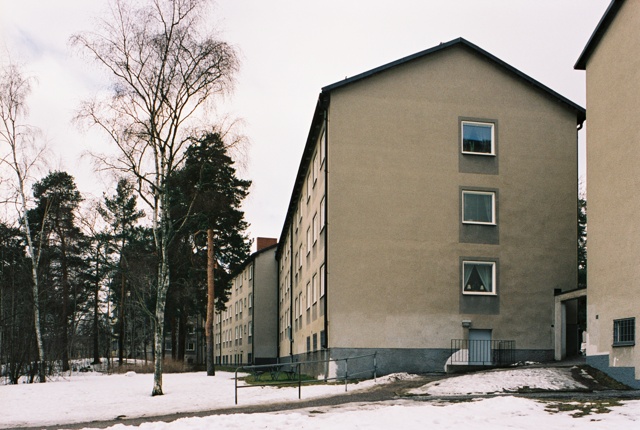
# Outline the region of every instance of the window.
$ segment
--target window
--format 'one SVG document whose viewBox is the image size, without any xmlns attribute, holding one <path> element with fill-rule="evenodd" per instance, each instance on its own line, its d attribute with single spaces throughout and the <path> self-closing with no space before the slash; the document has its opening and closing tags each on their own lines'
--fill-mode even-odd
<svg viewBox="0 0 640 430">
<path fill-rule="evenodd" d="M 320 297 L 323 297 L 325 294 L 325 264 L 321 265 L 319 273 L 320 279 Z"/>
<path fill-rule="evenodd" d="M 494 262 L 463 261 L 463 294 L 475 294 L 494 295 L 496 294 L 495 281 L 496 275 Z"/>
<path fill-rule="evenodd" d="M 325 200 L 324 196 L 323 196 L 320 203 L 320 211 L 319 209 L 320 215 L 319 221 L 320 223 L 320 229 L 323 229 L 325 226 Z"/>
<path fill-rule="evenodd" d="M 312 300 L 311 293 L 311 285 L 312 284 L 308 283 L 306 285 L 306 302 L 307 310 L 310 309 L 311 305 L 311 298 Z"/>
<path fill-rule="evenodd" d="M 325 159 L 326 153 L 326 132 L 324 129 L 321 134 L 320 141 L 320 155 L 321 163 L 323 163 Z"/>
<path fill-rule="evenodd" d="M 313 158 L 313 183 L 314 187 L 317 181 L 319 170 L 319 165 L 318 154 L 316 153 Z"/>
<path fill-rule="evenodd" d="M 298 263 L 299 269 L 302 269 L 302 244 L 300 244 L 299 247 L 298 259 Z"/>
<path fill-rule="evenodd" d="M 462 194 L 462 217 L 463 223 L 480 224 L 486 224 L 495 225 L 495 192 L 467 191 L 463 191 Z"/>
<path fill-rule="evenodd" d="M 317 280 L 317 274 L 314 274 L 312 278 L 312 293 L 313 303 L 315 304 L 317 301 L 318 297 L 318 293 L 317 289 L 318 285 Z"/>
<path fill-rule="evenodd" d="M 195 343 L 193 342 L 189 342 L 188 341 L 186 350 L 189 351 L 195 351 Z"/>
<path fill-rule="evenodd" d="M 250 265 L 249 268 L 249 276 L 248 274 L 250 281 L 253 277 L 253 265 Z"/>
<path fill-rule="evenodd" d="M 308 203 L 311 197 L 312 191 L 312 181 L 310 175 L 308 175 L 306 179 L 307 188 L 306 186 L 307 194 L 307 203 Z"/>
<path fill-rule="evenodd" d="M 626 318 L 624 319 L 618 319 L 613 321 L 613 346 L 631 346 L 635 345 L 635 318 Z"/>
<path fill-rule="evenodd" d="M 494 155 L 494 123 L 489 123 L 462 121 L 462 153 L 481 155 Z"/>
<path fill-rule="evenodd" d="M 310 226 L 307 230 L 307 238 L 306 236 L 307 242 L 307 253 L 308 255 L 311 251 L 312 246 L 311 235 L 311 228 Z"/>
<path fill-rule="evenodd" d="M 248 299 L 249 307 L 250 308 L 252 308 L 253 304 L 253 297 L 251 292 L 249 295 L 249 301 Z"/>
<path fill-rule="evenodd" d="M 315 244 L 317 241 L 319 232 L 318 221 L 318 213 L 314 214 L 312 226 L 313 228 L 313 243 Z"/>
</svg>

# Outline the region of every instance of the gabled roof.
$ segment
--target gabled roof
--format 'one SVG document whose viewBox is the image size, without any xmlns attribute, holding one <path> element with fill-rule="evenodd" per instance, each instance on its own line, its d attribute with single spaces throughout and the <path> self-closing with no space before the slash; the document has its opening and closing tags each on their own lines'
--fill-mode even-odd
<svg viewBox="0 0 640 430">
<path fill-rule="evenodd" d="M 596 27 L 579 58 L 574 66 L 574 69 L 582 70 L 586 70 L 586 64 L 602 38 L 615 18 L 625 0 L 612 0 L 606 11 Z"/>
<path fill-rule="evenodd" d="M 408 56 L 338 82 L 329 85 L 322 88 L 322 93 L 324 94 L 358 81 L 365 79 L 412 61 L 449 48 L 455 46 L 463 46 L 468 48 L 509 72 L 511 72 L 526 83 L 544 92 L 577 113 L 577 123 L 582 124 L 586 117 L 586 113 L 585 109 L 510 65 L 472 43 L 463 38 L 458 38 L 451 41 L 440 44 L 434 47 Z"/>
<path fill-rule="evenodd" d="M 325 110 L 329 103 L 330 95 L 332 91 L 379 74 L 412 61 L 455 46 L 463 46 L 473 51 L 519 78 L 525 83 L 538 89 L 576 113 L 577 124 L 581 125 L 586 118 L 586 110 L 580 106 L 484 50 L 463 38 L 459 38 L 400 59 L 332 84 L 322 88 L 312 119 L 311 125 L 301 159 L 281 234 L 278 243 L 277 256 L 281 254 L 286 244 L 285 239 L 289 229 L 292 225 L 294 215 L 300 195 L 302 194 L 304 181 L 309 170 L 316 141 L 322 128 L 324 121 Z"/>
<path fill-rule="evenodd" d="M 253 253 L 237 268 L 230 275 L 230 279 L 233 279 L 245 270 L 249 264 L 255 260 L 258 256 L 270 250 L 272 250 L 278 246 L 278 243 L 268 246 L 257 251 Z"/>
</svg>

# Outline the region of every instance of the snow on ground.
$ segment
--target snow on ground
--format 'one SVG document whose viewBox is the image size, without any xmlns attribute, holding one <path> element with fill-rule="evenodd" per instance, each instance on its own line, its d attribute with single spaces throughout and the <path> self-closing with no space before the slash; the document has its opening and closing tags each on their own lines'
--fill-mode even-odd
<svg viewBox="0 0 640 430">
<path fill-rule="evenodd" d="M 587 388 L 573 379 L 569 368 L 521 368 L 523 369 L 501 370 L 491 371 L 465 375 L 461 377 L 456 377 L 433 382 L 411 391 L 410 394 L 441 396 L 449 396 L 475 394 L 516 392 L 520 389 L 557 391 L 573 391 Z"/>
<path fill-rule="evenodd" d="M 599 429 L 640 428 L 640 401 L 626 401 L 611 407 L 609 413 L 573 418 L 570 412 L 549 412 L 547 403 L 503 394 L 497 397 L 463 402 L 424 402 L 405 399 L 379 403 L 357 404 L 269 413 L 220 415 L 201 418 L 186 418 L 169 423 L 151 422 L 139 426 L 143 430 L 166 429 L 170 430 L 271 428 L 284 429 L 388 429 L 401 425 L 404 430 L 431 428 L 444 429 L 472 428 L 476 430 L 495 429 Z M 20 426 L 37 426 L 112 419 L 119 416 L 147 416 L 230 407 L 234 406 L 234 382 L 232 373 L 218 372 L 215 377 L 207 377 L 204 373 L 164 374 L 164 396 L 151 397 L 152 375 L 131 374 L 120 375 L 81 374 L 44 384 L 24 384 L 13 386 L 0 386 L 0 428 L 12 428 Z M 429 384 L 422 389 L 423 394 L 439 387 L 447 387 L 447 393 L 464 393 L 499 392 L 523 386 L 556 389 L 575 387 L 568 373 L 564 370 L 539 368 L 479 373 L 441 380 L 439 385 Z M 275 387 L 239 389 L 239 406 L 287 401 L 295 403 L 297 399 L 297 387 L 276 388 Z M 344 393 L 344 385 L 318 385 L 302 387 L 302 399 Z M 349 386 L 349 391 L 363 389 L 395 379 L 411 378 L 406 374 L 398 374 Z M 133 428 L 119 423 L 112 430 Z"/>
</svg>

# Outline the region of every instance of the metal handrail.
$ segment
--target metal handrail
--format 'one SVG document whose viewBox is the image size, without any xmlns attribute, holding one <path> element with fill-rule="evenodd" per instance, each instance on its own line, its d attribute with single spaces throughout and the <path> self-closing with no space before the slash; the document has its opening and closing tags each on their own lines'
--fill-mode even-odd
<svg viewBox="0 0 640 430">
<path fill-rule="evenodd" d="M 288 362 L 290 363 L 278 363 L 262 365 L 244 366 L 237 367 L 234 374 L 235 396 L 235 404 L 238 405 L 238 388 L 249 388 L 269 386 L 275 386 L 298 385 L 298 399 L 301 399 L 301 390 L 302 384 L 309 384 L 334 380 L 340 380 L 344 379 L 345 385 L 345 392 L 348 391 L 348 380 L 353 378 L 357 375 L 373 373 L 374 382 L 377 378 L 377 351 L 371 354 L 342 358 L 319 360 Z M 261 369 L 270 369 L 288 367 L 295 367 L 295 372 L 290 373 L 296 377 L 287 381 L 279 381 L 261 384 L 257 384 L 238 386 L 238 371 L 245 371 L 255 375 Z M 302 380 L 301 373 L 301 365 L 335 362 L 345 361 L 345 373 L 343 377 L 325 378 L 321 380 Z M 349 374 L 348 370 L 348 364 L 349 360 L 356 360 L 373 356 L 373 368 Z M 274 372 L 272 369 L 271 373 L 279 374 L 280 371 Z"/>
</svg>

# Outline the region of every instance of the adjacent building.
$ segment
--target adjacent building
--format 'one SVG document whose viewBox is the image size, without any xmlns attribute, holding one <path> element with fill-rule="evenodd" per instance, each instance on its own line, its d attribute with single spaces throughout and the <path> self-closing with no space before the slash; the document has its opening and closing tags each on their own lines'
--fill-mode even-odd
<svg viewBox="0 0 640 430">
<path fill-rule="evenodd" d="M 635 282 L 637 272 L 640 277 L 638 258 L 640 254 L 640 225 L 637 220 L 640 209 L 640 201 L 633 196 L 640 187 L 640 165 L 634 155 L 640 143 L 640 136 L 636 114 L 640 114 L 640 57 L 638 48 L 640 39 L 640 1 L 613 0 L 610 4 L 576 64 L 576 69 L 586 70 L 587 100 L 589 115 L 587 140 L 588 252 L 588 317 L 586 347 L 587 363 L 636 388 L 640 388 L 640 350 L 635 347 L 636 322 L 640 316 L 640 285 Z"/>
<path fill-rule="evenodd" d="M 231 285 L 227 309 L 216 315 L 215 324 L 215 355 L 217 364 L 228 365 L 264 364 L 276 362 L 277 356 L 277 341 L 276 337 L 277 323 L 277 269 L 275 255 L 277 240 L 269 238 L 258 238 L 256 242 L 257 251 L 250 256 L 234 275 Z"/>
<path fill-rule="evenodd" d="M 515 342 L 516 359 L 546 360 L 554 357 L 554 293 L 575 289 L 577 277 L 577 131 L 585 119 L 584 109 L 463 38 L 457 39 L 322 88 L 317 104 L 277 248 L 278 292 L 278 355 L 281 360 L 328 359 L 376 352 L 380 373 L 440 371 L 456 349 L 467 348 L 466 364 L 492 362 L 494 350 L 472 352 L 474 342 Z"/>
</svg>

